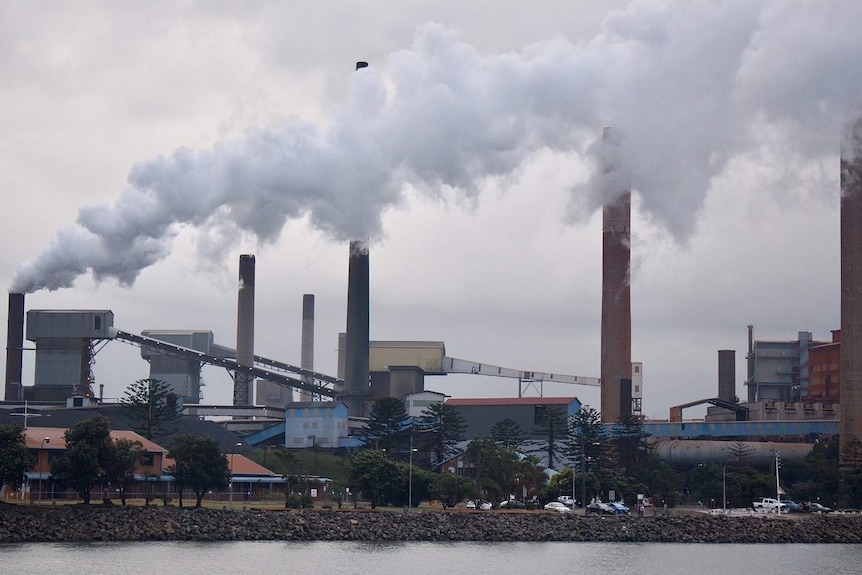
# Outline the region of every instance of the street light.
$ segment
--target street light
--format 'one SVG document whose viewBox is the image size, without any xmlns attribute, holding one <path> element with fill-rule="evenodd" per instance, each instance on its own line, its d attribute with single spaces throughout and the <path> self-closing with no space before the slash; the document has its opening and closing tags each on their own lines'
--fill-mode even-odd
<svg viewBox="0 0 862 575">
<path fill-rule="evenodd" d="M 234 463 L 234 458 L 237 447 L 241 447 L 242 443 L 241 442 L 237 442 L 232 450 L 231 454 L 230 465 L 229 498 L 229 508 L 231 508 L 232 510 L 233 492 Z"/>
<path fill-rule="evenodd" d="M 42 476 L 44 472 L 40 470 L 39 479 L 39 497 L 40 503 L 42 498 Z M 39 457 L 41 458 L 41 453 L 43 450 L 45 444 L 50 442 L 50 437 L 44 437 L 40 445 Z"/>
<path fill-rule="evenodd" d="M 413 430 L 411 426 L 410 440 L 409 455 L 409 469 L 408 492 L 408 511 L 412 511 L 412 481 L 413 455 L 414 451 L 416 451 L 413 447 Z"/>
</svg>

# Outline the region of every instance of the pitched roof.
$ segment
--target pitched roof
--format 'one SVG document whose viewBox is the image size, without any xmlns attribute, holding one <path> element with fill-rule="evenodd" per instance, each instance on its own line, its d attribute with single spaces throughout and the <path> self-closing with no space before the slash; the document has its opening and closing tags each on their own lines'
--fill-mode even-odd
<svg viewBox="0 0 862 575">
<path fill-rule="evenodd" d="M 26 444 L 27 448 L 36 449 L 52 449 L 60 450 L 66 448 L 65 435 L 67 428 L 45 427 L 29 427 L 25 431 Z M 143 446 L 144 450 L 148 452 L 166 452 L 166 449 L 155 443 L 132 431 L 126 430 L 110 430 L 110 437 L 115 441 L 119 439 L 126 439 L 140 442 Z M 47 437 L 48 441 L 44 441 Z"/>
</svg>

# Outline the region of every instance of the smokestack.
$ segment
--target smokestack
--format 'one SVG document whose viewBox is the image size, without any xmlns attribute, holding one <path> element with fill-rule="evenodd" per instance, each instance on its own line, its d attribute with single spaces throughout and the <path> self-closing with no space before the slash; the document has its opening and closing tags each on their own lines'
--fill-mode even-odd
<svg viewBox="0 0 862 575">
<path fill-rule="evenodd" d="M 251 367 L 254 363 L 254 309 L 255 287 L 255 255 L 241 255 L 239 261 L 238 310 L 237 323 L 236 359 L 238 364 Z M 233 405 L 238 406 L 247 406 L 252 404 L 251 391 L 253 378 L 247 374 L 237 373 L 235 380 Z"/>
<path fill-rule="evenodd" d="M 301 337 L 301 362 L 300 367 L 310 371 L 314 371 L 314 316 L 315 296 L 312 294 L 303 294 Z M 299 394 L 300 401 L 308 401 L 313 400 L 312 394 L 303 390 Z M 313 382 L 309 378 L 303 377 L 303 381 L 309 384 Z"/>
<path fill-rule="evenodd" d="M 718 350 L 718 398 L 724 401 L 731 402 L 735 402 L 736 398 L 735 387 L 735 350 Z"/>
<path fill-rule="evenodd" d="M 631 380 L 631 312 L 630 289 L 630 252 L 631 196 L 628 185 L 620 175 L 619 167 L 614 160 L 608 160 L 603 171 L 604 175 L 606 200 L 603 210 L 603 258 L 601 340 L 601 414 L 603 423 L 617 423 L 622 416 L 631 415 L 631 406 L 624 407 L 621 400 L 623 380 Z M 619 143 L 617 133 L 606 127 L 603 136 L 604 145 L 608 150 L 606 157 L 613 158 Z"/>
<path fill-rule="evenodd" d="M 350 241 L 347 310 L 347 324 L 346 328 L 344 388 L 341 400 L 348 406 L 350 416 L 363 416 L 363 401 L 369 394 L 369 305 L 370 295 L 369 280 L 369 252 L 367 244 L 361 241 Z"/>
<path fill-rule="evenodd" d="M 840 208 L 841 282 L 840 413 L 840 437 L 841 467 L 857 467 L 862 461 L 844 459 L 859 450 L 844 449 L 862 441 L 862 119 L 857 119 L 848 128 L 841 152 L 841 197 Z"/>
<path fill-rule="evenodd" d="M 24 301 L 25 297 L 23 293 L 10 293 L 8 299 L 7 332 L 6 374 L 5 387 L 5 401 L 22 401 L 21 393 L 24 333 Z"/>
<path fill-rule="evenodd" d="M 747 358 L 747 370 L 746 379 L 748 402 L 753 404 L 757 399 L 757 389 L 754 383 L 754 339 L 753 332 L 754 326 L 750 324 L 747 326 L 748 330 L 748 350 L 746 360 Z"/>
</svg>

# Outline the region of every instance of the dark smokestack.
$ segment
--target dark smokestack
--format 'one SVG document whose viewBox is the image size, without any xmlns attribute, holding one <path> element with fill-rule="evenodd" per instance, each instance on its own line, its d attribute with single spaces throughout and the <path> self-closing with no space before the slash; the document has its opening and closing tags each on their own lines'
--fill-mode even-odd
<svg viewBox="0 0 862 575">
<path fill-rule="evenodd" d="M 753 325 L 750 324 L 747 326 L 748 330 L 748 349 L 746 358 L 747 360 L 747 365 L 746 382 L 748 403 L 754 403 L 757 399 L 757 390 L 754 384 L 754 346 Z"/>
<path fill-rule="evenodd" d="M 346 338 L 345 347 L 345 381 L 342 399 L 348 407 L 350 416 L 363 416 L 363 401 L 369 394 L 369 302 L 370 296 L 369 279 L 369 253 L 367 243 L 360 241 L 350 241 Z"/>
<path fill-rule="evenodd" d="M 21 401 L 22 370 L 24 334 L 24 293 L 10 293 L 8 299 L 7 334 L 5 401 Z"/>
<path fill-rule="evenodd" d="M 603 251 L 601 345 L 601 414 L 603 423 L 616 423 L 624 413 L 621 408 L 622 380 L 631 380 L 631 313 L 630 290 L 630 252 L 631 194 L 619 172 L 619 167 L 611 160 L 604 167 L 606 203 L 603 209 Z M 606 147 L 617 146 L 616 135 L 611 129 L 605 129 L 603 140 Z M 610 158 L 615 156 L 614 150 L 610 150 L 606 156 Z"/>
<path fill-rule="evenodd" d="M 862 441 L 862 119 L 857 119 L 848 129 L 841 151 L 841 187 L 842 191 L 840 207 L 841 281 L 840 423 L 841 463 L 844 467 L 857 467 L 862 461 L 845 459 L 859 450 L 844 449 Z"/>
<path fill-rule="evenodd" d="M 718 350 L 718 398 L 728 402 L 734 402 L 736 399 L 735 386 L 735 350 Z"/>
<path fill-rule="evenodd" d="M 303 294 L 301 337 L 301 362 L 300 367 L 310 371 L 314 371 L 314 316 L 315 296 L 312 294 Z M 308 401 L 313 399 L 311 394 L 305 391 L 301 391 L 299 395 L 301 401 Z M 312 383 L 309 378 L 303 378 L 306 383 Z"/>
<path fill-rule="evenodd" d="M 236 360 L 240 365 L 253 366 L 254 362 L 254 310 L 255 288 L 255 255 L 241 255 L 239 261 L 238 311 L 237 324 Z M 247 406 L 252 404 L 251 398 L 252 376 L 237 372 L 234 387 L 234 406 Z"/>
</svg>

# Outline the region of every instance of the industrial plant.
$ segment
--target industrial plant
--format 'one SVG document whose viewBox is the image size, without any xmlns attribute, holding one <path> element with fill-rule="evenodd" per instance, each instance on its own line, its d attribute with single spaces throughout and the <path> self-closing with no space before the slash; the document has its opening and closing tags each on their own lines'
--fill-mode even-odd
<svg viewBox="0 0 862 575">
<path fill-rule="evenodd" d="M 124 331 L 112 310 L 25 310 L 25 294 L 9 294 L 4 409 L 92 406 L 102 403 L 102 393 L 93 386 L 92 360 L 99 347 L 114 340 L 139 347 L 142 360 L 149 362 L 151 378 L 168 382 L 188 416 L 228 418 L 227 426 L 245 437 L 245 444 L 336 448 L 353 446 L 375 400 L 386 396 L 404 399 L 412 416 L 432 403 L 446 401 L 459 408 L 468 422 L 468 439 L 486 433 L 489 425 L 504 416 L 529 424 L 544 404 L 561 404 L 570 415 L 581 407 L 575 395 L 563 398 L 543 397 L 543 382 L 600 387 L 602 423 L 610 425 L 630 416 L 642 417 L 645 365 L 632 361 L 630 274 L 631 192 L 611 164 L 602 167 L 608 182 L 603 213 L 603 253 L 600 378 L 504 368 L 449 356 L 443 341 L 370 341 L 370 250 L 366 241 L 349 242 L 346 329 L 338 337 L 338 373 L 334 376 L 314 371 L 314 294 L 303 295 L 300 366 L 254 354 L 255 256 L 240 255 L 236 338 L 233 347 L 216 343 L 212 331 L 151 329 L 135 334 Z M 787 341 L 756 340 L 754 326 L 748 326 L 747 371 L 742 396 L 737 392 L 736 350 L 718 350 L 715 397 L 681 399 L 665 419 L 643 421 L 661 456 L 672 462 L 724 461 L 728 441 L 749 443 L 756 459 L 780 448 L 783 458 L 803 458 L 819 435 L 840 435 L 842 443 L 862 440 L 862 154 L 858 145 L 841 163 L 841 324 L 826 342 L 803 330 Z M 449 398 L 433 390 L 432 378 L 456 373 L 509 378 L 518 381 L 518 396 L 507 399 Z M 208 364 L 228 369 L 234 381 L 232 406 L 201 404 L 201 368 Z M 35 344 L 35 382 L 22 382 L 22 352 L 25 338 Z M 705 420 L 684 420 L 685 408 L 709 404 Z M 603 144 L 617 146 L 618 134 L 606 129 Z"/>
</svg>

